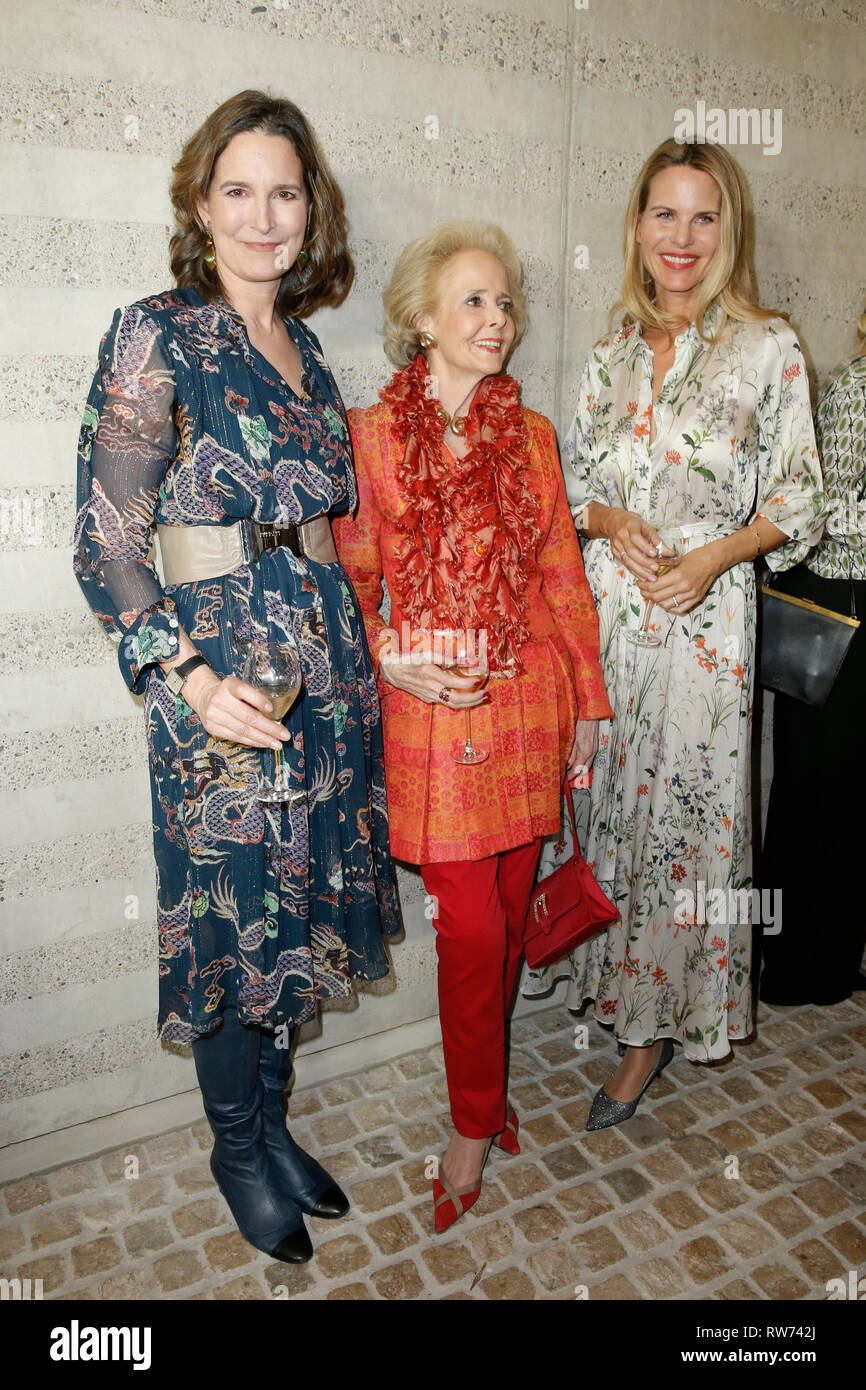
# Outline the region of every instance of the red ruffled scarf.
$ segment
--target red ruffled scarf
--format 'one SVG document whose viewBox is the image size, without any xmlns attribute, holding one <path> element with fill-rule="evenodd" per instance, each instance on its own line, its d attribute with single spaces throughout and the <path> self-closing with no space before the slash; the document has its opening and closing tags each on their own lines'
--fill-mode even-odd
<svg viewBox="0 0 866 1390">
<path fill-rule="evenodd" d="M 426 392 L 430 369 L 420 352 L 409 367 L 397 372 L 379 397 L 392 410 L 392 430 L 405 451 L 395 473 L 407 505 L 397 524 L 405 536 L 397 555 L 400 592 L 394 597 L 414 630 L 487 629 L 487 657 L 491 672 L 515 674 L 524 669 L 518 653 L 529 637 L 523 601 L 527 583 L 526 560 L 533 555 L 538 536 L 537 504 L 529 488 L 528 436 L 520 407 L 518 384 L 506 373 L 484 378 L 478 387 L 467 417 L 464 437 L 471 446 L 464 459 L 454 459 L 443 450 L 443 427 L 436 398 Z M 475 549 L 474 562 L 468 569 L 463 564 L 464 549 Z"/>
</svg>

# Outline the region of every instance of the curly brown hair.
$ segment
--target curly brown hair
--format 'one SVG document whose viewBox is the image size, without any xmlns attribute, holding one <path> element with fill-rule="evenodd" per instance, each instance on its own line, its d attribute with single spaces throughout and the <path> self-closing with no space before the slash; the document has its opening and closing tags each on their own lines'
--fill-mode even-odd
<svg viewBox="0 0 866 1390">
<path fill-rule="evenodd" d="M 215 109 L 187 142 L 174 168 L 170 192 L 177 228 L 170 241 L 170 267 L 178 286 L 196 288 L 205 299 L 213 300 L 222 290 L 216 266 L 208 266 L 203 259 L 209 243 L 196 208 L 196 197 L 206 198 L 217 160 L 235 134 L 254 130 L 285 137 L 292 145 L 302 165 L 309 208 L 309 224 L 305 247 L 309 258 L 302 270 L 296 264 L 283 273 L 275 303 L 278 314 L 306 317 L 322 306 L 336 307 L 345 300 L 354 279 L 354 264 L 347 245 L 348 231 L 343 196 L 307 119 L 293 102 L 251 89 L 236 94 Z"/>
</svg>

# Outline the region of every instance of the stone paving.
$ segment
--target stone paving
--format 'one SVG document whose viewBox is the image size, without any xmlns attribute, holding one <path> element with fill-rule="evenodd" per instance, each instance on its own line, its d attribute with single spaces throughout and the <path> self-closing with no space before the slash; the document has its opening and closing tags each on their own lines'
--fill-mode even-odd
<svg viewBox="0 0 866 1390">
<path fill-rule="evenodd" d="M 434 1234 L 426 1158 L 443 1152 L 450 1127 L 441 1049 L 417 1052 L 291 1096 L 292 1130 L 300 1143 L 321 1157 L 352 1198 L 353 1210 L 341 1222 L 308 1221 L 317 1254 L 307 1266 L 286 1266 L 258 1253 L 239 1234 L 209 1172 L 210 1133 L 205 1121 L 6 1185 L 0 1194 L 0 1272 L 7 1277 L 41 1279 L 47 1299 L 394 1299 L 825 1300 L 827 1280 L 866 1267 L 866 992 L 833 1007 L 760 1008 L 758 1036 L 725 1062 L 708 1068 L 676 1058 L 624 1126 L 590 1135 L 583 1128 L 593 1093 L 617 1065 L 612 1038 L 587 1017 L 588 1047 L 575 1049 L 575 1019 L 561 1006 L 541 1009 L 513 1025 L 510 1098 L 519 1111 L 522 1154 L 511 1157 L 494 1150 L 486 1168 L 482 1199 L 442 1237 Z"/>
</svg>

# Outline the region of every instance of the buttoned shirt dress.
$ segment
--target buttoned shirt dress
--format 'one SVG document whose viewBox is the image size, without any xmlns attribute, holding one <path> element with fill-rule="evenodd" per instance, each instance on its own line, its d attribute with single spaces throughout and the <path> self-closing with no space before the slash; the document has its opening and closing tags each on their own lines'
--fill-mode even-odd
<svg viewBox="0 0 866 1390">
<path fill-rule="evenodd" d="M 736 564 L 716 579 L 703 600 L 685 615 L 653 607 L 648 620 L 661 646 L 634 646 L 625 637 L 640 625 L 646 609 L 635 578 L 613 555 L 609 541 L 598 537 L 584 546 L 586 573 L 599 610 L 600 654 L 615 718 L 602 724 L 591 789 L 586 855 L 602 887 L 620 909 L 620 921 L 570 957 L 569 1005 L 577 1008 L 591 996 L 597 1017 L 629 1045 L 646 1045 L 665 1035 L 678 1040 L 693 1060 L 719 1059 L 751 1032 L 751 946 L 756 904 L 752 874 L 751 759 L 757 580 L 751 559 Z M 653 352 L 636 323 L 597 343 L 582 372 L 574 421 L 564 446 L 566 486 L 575 519 L 590 501 L 635 511 L 683 553 L 740 529 L 760 512 L 789 538 L 766 557 L 771 570 L 786 570 L 805 556 L 822 532 L 824 503 L 803 354 L 793 329 L 781 318 L 730 325 L 714 349 L 701 338 L 694 323 L 676 338 L 673 361 L 653 406 Z M 531 973 L 526 992 L 545 988 L 562 967 Z M 705 321 L 708 337 L 720 326 L 719 307 L 711 306 Z M 558 862 L 556 851 L 543 855 L 542 875 Z"/>
</svg>

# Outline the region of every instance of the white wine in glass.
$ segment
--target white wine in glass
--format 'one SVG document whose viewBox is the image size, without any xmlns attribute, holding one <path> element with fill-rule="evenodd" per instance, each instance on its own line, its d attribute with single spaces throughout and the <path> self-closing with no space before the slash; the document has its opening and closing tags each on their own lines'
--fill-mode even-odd
<svg viewBox="0 0 866 1390">
<path fill-rule="evenodd" d="M 650 620 L 653 604 L 651 600 L 646 600 L 644 612 L 639 628 L 626 633 L 626 640 L 634 645 L 648 647 L 657 647 L 663 645 L 650 629 Z M 678 552 L 672 556 L 660 557 L 660 547 L 656 547 L 659 560 L 656 578 L 661 578 L 676 566 L 682 557 Z M 664 544 L 670 549 L 677 550 L 672 541 L 665 539 Z"/>
<path fill-rule="evenodd" d="M 471 645 L 466 641 L 467 635 L 464 631 L 453 634 L 458 640 L 454 658 L 455 663 L 442 668 L 462 677 L 475 677 L 484 685 L 489 675 L 487 656 L 486 633 L 483 634 L 483 639 Z M 471 724 L 471 709 L 467 706 L 464 711 L 465 719 L 465 739 L 454 741 L 451 752 L 452 760 L 463 765 L 476 765 L 486 760 L 489 756 L 489 750 L 473 743 Z"/>
<path fill-rule="evenodd" d="M 280 724 L 296 700 L 302 685 L 302 674 L 297 649 L 293 641 L 283 638 L 276 644 L 250 646 L 246 656 L 244 666 L 244 679 L 264 692 L 272 702 L 273 712 L 268 717 Z M 263 777 L 256 792 L 256 799 L 271 804 L 296 802 L 306 795 L 305 791 L 289 786 L 287 769 L 282 746 L 275 753 L 275 776 L 273 782 Z"/>
<path fill-rule="evenodd" d="M 287 689 L 282 681 L 278 680 L 274 682 L 264 680 L 259 683 L 259 687 L 270 699 L 273 706 L 273 713 L 268 716 L 278 722 L 282 721 L 292 706 L 300 691 L 300 681 L 292 683 Z"/>
</svg>

